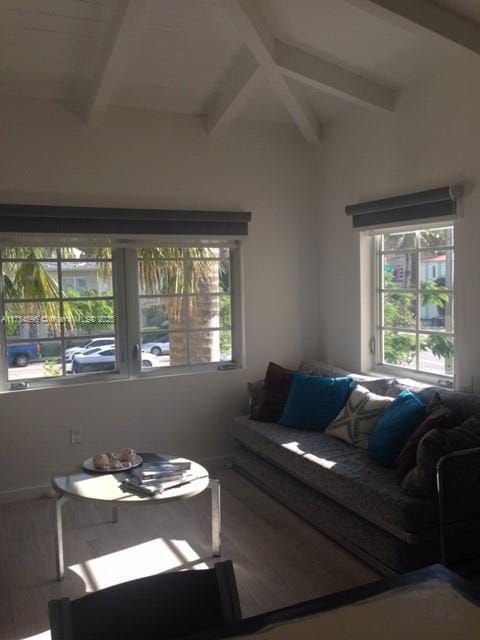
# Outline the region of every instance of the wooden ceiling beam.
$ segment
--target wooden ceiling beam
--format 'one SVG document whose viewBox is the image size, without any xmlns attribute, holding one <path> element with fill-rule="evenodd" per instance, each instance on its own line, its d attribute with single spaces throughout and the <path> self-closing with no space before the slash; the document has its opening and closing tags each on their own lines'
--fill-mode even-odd
<svg viewBox="0 0 480 640">
<path fill-rule="evenodd" d="M 130 51 L 131 40 L 135 37 L 141 17 L 147 4 L 147 0 L 119 0 L 104 50 L 97 67 L 85 110 L 85 119 L 88 124 L 93 124 L 99 121 L 109 104 L 123 72 L 124 65 Z"/>
<path fill-rule="evenodd" d="M 415 33 L 427 34 L 443 40 L 476 54 L 480 56 L 480 24 L 429 0 L 348 0 L 351 4 L 380 18 Z"/>
<path fill-rule="evenodd" d="M 242 41 L 276 90 L 278 95 L 298 128 L 307 141 L 314 144 L 318 143 L 320 127 L 311 105 L 305 100 L 287 79 L 292 79 L 298 82 L 368 108 L 385 113 L 394 111 L 397 95 L 395 90 L 380 84 L 322 58 L 275 39 L 264 19 L 255 0 L 223 0 L 220 5 L 226 12 Z M 245 83 L 239 83 L 239 100 L 243 107 L 245 92 Z M 235 105 L 234 91 L 230 98 L 233 109 Z M 227 110 L 227 122 L 231 121 Z"/>
<path fill-rule="evenodd" d="M 284 43 L 277 40 L 275 40 L 274 56 L 277 67 L 283 74 L 307 85 L 370 109 L 385 112 L 390 112 L 394 111 L 397 96 L 394 90 L 372 81 L 339 66 L 326 61 L 316 56 Z"/>
<path fill-rule="evenodd" d="M 276 65 L 274 58 L 274 39 L 259 10 L 256 2 L 249 0 L 224 0 L 221 5 L 234 25 L 241 39 L 276 90 L 281 100 L 303 136 L 310 144 L 318 144 L 319 140 L 320 127 L 312 108 L 302 100 L 292 88 Z"/>
<path fill-rule="evenodd" d="M 209 135 L 215 137 L 222 135 L 238 115 L 245 104 L 254 93 L 261 82 L 265 80 L 263 68 L 257 62 L 246 48 L 235 60 L 228 72 L 223 83 L 215 93 L 206 108 L 205 126 Z"/>
</svg>

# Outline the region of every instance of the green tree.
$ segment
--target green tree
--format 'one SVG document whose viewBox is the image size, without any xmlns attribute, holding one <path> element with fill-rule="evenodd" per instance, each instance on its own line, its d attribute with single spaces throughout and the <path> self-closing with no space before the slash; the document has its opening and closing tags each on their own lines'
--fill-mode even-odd
<svg viewBox="0 0 480 640">
<path fill-rule="evenodd" d="M 416 328 L 416 315 L 421 312 L 416 307 L 416 294 L 400 293 L 394 293 L 395 285 L 391 273 L 384 273 L 384 287 L 390 291 L 384 296 L 384 326 L 400 329 L 405 328 Z M 408 366 L 416 359 L 416 335 L 386 330 L 384 334 L 384 354 L 386 362 L 402 366 Z M 419 298 L 420 308 L 433 305 L 437 307 L 439 316 L 447 317 L 446 311 L 450 302 L 449 294 L 445 292 L 444 286 L 432 281 L 420 282 L 420 294 Z M 450 365 L 454 354 L 453 340 L 449 337 L 438 333 L 425 337 L 421 337 L 419 346 L 422 351 L 431 351 L 435 357 L 445 358 L 447 369 Z M 439 230 L 425 231 L 420 232 L 420 238 L 421 246 L 433 248 L 450 243 L 448 232 L 444 228 Z M 407 248 L 413 248 L 411 234 L 398 234 L 389 238 L 390 250 L 401 250 Z"/>
<path fill-rule="evenodd" d="M 65 292 L 69 299 L 67 303 L 71 308 L 74 299 L 75 313 L 75 322 L 76 326 L 80 325 L 82 332 L 86 332 L 89 334 L 99 333 L 107 331 L 114 332 L 114 309 L 112 301 L 103 299 L 93 299 L 99 295 L 97 290 L 93 289 L 81 293 L 73 289 L 69 289 Z M 100 322 L 92 322 L 91 319 L 105 319 L 112 318 L 112 322 L 107 322 L 104 320 Z M 104 292 L 101 296 L 113 296 L 112 292 Z M 85 301 L 84 297 L 94 298 Z"/>
<path fill-rule="evenodd" d="M 220 342 L 218 332 L 208 331 L 213 319 L 220 316 L 220 295 L 221 283 L 226 277 L 225 270 L 217 260 L 220 250 L 200 247 L 187 249 L 158 247 L 139 249 L 139 277 L 141 289 L 153 296 L 166 295 L 167 309 L 159 328 L 169 332 L 170 348 L 170 364 L 184 364 L 187 360 L 186 342 L 184 338 L 185 320 L 184 294 L 193 294 L 188 299 L 190 317 L 194 319 L 195 325 L 206 330 L 191 333 L 189 346 L 190 360 L 197 363 L 208 362 L 219 357 L 220 351 L 227 354 L 229 333 L 221 331 Z M 59 298 L 59 285 L 39 260 L 51 261 L 57 257 L 49 249 L 37 248 L 12 248 L 3 250 L 3 269 L 4 289 L 6 300 L 13 300 L 6 313 L 7 335 L 13 335 L 17 329 L 13 319 L 15 315 L 40 314 L 51 319 L 50 326 L 60 334 L 61 324 L 57 302 L 13 302 L 19 299 Z M 69 289 L 68 296 L 63 299 L 63 314 L 67 330 L 77 329 L 78 316 L 113 316 L 111 304 L 104 300 L 83 300 L 81 296 Z M 91 260 L 109 258 L 110 249 L 82 248 L 80 257 Z M 99 276 L 111 277 L 111 262 L 97 262 Z M 98 330 L 99 326 L 94 323 L 87 323 L 82 328 L 90 333 Z M 79 257 L 74 250 L 63 249 L 63 257 Z M 108 328 L 113 330 L 114 326 L 101 324 L 102 329 Z M 37 262 L 28 262 L 28 257 Z"/>
</svg>

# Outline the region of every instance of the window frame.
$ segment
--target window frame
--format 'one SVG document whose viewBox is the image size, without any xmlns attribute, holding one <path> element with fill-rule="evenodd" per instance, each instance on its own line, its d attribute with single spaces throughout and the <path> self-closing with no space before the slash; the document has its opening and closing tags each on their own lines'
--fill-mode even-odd
<svg viewBox="0 0 480 640">
<path fill-rule="evenodd" d="M 433 331 L 421 328 L 420 309 L 417 303 L 416 324 L 415 329 L 398 327 L 394 328 L 385 326 L 382 321 L 383 317 L 383 297 L 386 292 L 410 293 L 418 298 L 421 292 L 420 285 L 420 256 L 423 251 L 436 251 L 437 247 L 422 248 L 416 243 L 415 249 L 399 250 L 398 253 L 410 252 L 415 254 L 418 258 L 418 285 L 410 290 L 404 289 L 387 289 L 382 287 L 383 279 L 383 256 L 389 253 L 396 254 L 394 250 L 385 252 L 382 248 L 381 241 L 384 234 L 399 232 L 403 233 L 418 232 L 449 227 L 453 227 L 453 244 L 438 247 L 441 250 L 452 250 L 455 263 L 455 236 L 456 232 L 454 219 L 429 224 L 381 229 L 370 232 L 371 236 L 372 304 L 372 335 L 374 342 L 374 347 L 370 349 L 372 370 L 381 374 L 413 379 L 421 382 L 453 388 L 455 383 L 456 367 L 456 329 L 458 325 L 456 309 L 455 276 L 453 282 L 453 288 L 443 288 L 444 292 L 452 297 L 452 317 L 454 324 L 453 331 Z M 418 368 L 411 368 L 383 362 L 383 331 L 396 331 L 417 336 L 417 341 L 415 357 L 417 365 L 419 361 L 420 343 L 419 338 L 423 335 L 441 335 L 452 338 L 454 342 L 453 374 L 429 372 Z"/>
<path fill-rule="evenodd" d="M 6 330 L 0 331 L 0 392 L 15 392 L 36 389 L 136 379 L 151 378 L 183 374 L 201 373 L 243 368 L 245 360 L 244 331 L 243 252 L 243 243 L 239 240 L 212 240 L 200 238 L 193 238 L 179 242 L 172 238 L 157 238 L 158 244 L 149 239 L 149 246 L 181 247 L 196 246 L 227 246 L 230 252 L 231 343 L 232 347 L 232 357 L 231 361 L 196 364 L 172 365 L 142 370 L 141 361 L 141 333 L 140 326 L 137 247 L 146 246 L 140 242 L 131 245 L 111 246 L 112 254 L 112 272 L 113 298 L 115 302 L 115 328 L 112 334 L 115 338 L 116 350 L 116 369 L 111 371 L 86 373 L 76 376 L 68 375 L 63 371 L 61 376 L 54 376 L 47 378 L 34 378 L 8 381 L 8 368 Z M 0 280 L 0 317 L 4 317 L 4 283 L 3 276 Z M 42 244 L 60 248 L 68 245 L 52 239 Z M 6 239 L 0 246 L 20 246 L 18 243 L 10 243 Z M 91 335 L 84 338 L 92 339 L 103 335 Z M 28 241 L 24 239 L 22 246 L 29 246 Z"/>
</svg>

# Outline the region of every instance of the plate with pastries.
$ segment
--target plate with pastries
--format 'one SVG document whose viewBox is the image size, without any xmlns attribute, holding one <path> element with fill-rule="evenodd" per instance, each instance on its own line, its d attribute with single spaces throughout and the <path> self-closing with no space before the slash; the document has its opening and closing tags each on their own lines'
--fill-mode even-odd
<svg viewBox="0 0 480 640">
<path fill-rule="evenodd" d="M 114 451 L 110 451 L 99 453 L 87 459 L 83 463 L 83 468 L 89 472 L 102 473 L 114 473 L 123 472 L 139 466 L 143 463 L 143 458 L 137 454 L 135 450 L 131 448 L 126 448 L 118 452 Z"/>
</svg>

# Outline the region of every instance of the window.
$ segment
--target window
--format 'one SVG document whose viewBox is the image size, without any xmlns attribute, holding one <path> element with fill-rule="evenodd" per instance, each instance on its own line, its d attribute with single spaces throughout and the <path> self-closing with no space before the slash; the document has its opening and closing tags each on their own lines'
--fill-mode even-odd
<svg viewBox="0 0 480 640">
<path fill-rule="evenodd" d="M 191 365 L 232 360 L 231 323 L 230 249 L 226 248 L 142 248 L 137 251 L 141 346 L 143 352 L 152 353 L 156 358 L 145 360 L 141 367 L 145 368 L 173 365 Z"/>
<path fill-rule="evenodd" d="M 238 243 L 232 242 L 198 246 L 142 247 L 135 249 L 114 249 L 107 247 L 4 247 L 0 249 L 0 260 L 3 274 L 0 301 L 3 328 L 1 338 L 6 355 L 2 363 L 2 388 L 11 388 L 69 382 L 84 377 L 112 375 L 122 377 L 157 374 L 175 368 L 225 368 L 238 362 L 240 348 L 234 315 L 238 315 Z"/>
<path fill-rule="evenodd" d="M 439 228 L 410 231 L 397 230 L 375 236 L 377 272 L 376 299 L 377 334 L 379 347 L 377 357 L 378 365 L 407 369 L 410 376 L 412 372 L 450 379 L 454 373 L 454 230 L 453 226 Z"/>
</svg>

